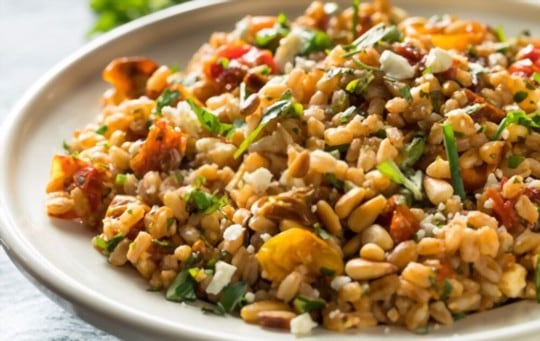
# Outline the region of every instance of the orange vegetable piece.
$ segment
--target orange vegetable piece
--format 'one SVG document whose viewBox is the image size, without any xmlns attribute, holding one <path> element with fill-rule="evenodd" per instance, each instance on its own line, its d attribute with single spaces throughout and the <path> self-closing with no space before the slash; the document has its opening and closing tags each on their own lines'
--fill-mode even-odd
<svg viewBox="0 0 540 341">
<path fill-rule="evenodd" d="M 119 93 L 131 98 L 140 96 L 144 94 L 146 90 L 146 83 L 148 79 L 158 67 L 157 63 L 150 59 L 145 57 L 136 57 L 123 57 L 115 59 L 109 63 L 102 73 L 103 79 L 113 85 Z"/>
<path fill-rule="evenodd" d="M 148 171 L 169 171 L 175 169 L 179 166 L 185 151 L 187 140 L 187 136 L 180 131 L 173 128 L 164 120 L 160 120 L 155 123 L 154 129 L 151 129 L 145 141 L 141 146 L 139 151 L 129 163 L 136 176 L 141 177 Z"/>
<path fill-rule="evenodd" d="M 274 236 L 265 242 L 261 247 L 256 256 L 263 271 L 263 277 L 276 282 L 280 282 L 292 271 L 299 265 L 305 265 L 311 274 L 316 276 L 321 274 L 321 267 L 332 271 L 337 275 L 343 273 L 344 266 L 342 257 L 339 252 L 323 240 L 313 233 L 303 228 L 295 227 L 284 231 Z"/>
<path fill-rule="evenodd" d="M 70 155 L 54 155 L 51 166 L 50 175 L 49 181 L 46 188 L 46 192 L 48 193 L 66 190 L 67 186 L 73 181 L 73 176 L 78 170 L 83 168 L 89 166 L 89 164 L 85 162 Z"/>
<path fill-rule="evenodd" d="M 407 205 L 401 204 L 395 205 L 395 208 L 392 217 L 390 227 L 390 234 L 392 238 L 396 244 L 400 243 L 400 242 L 412 239 L 413 235 L 419 230 L 420 226 L 419 222 L 415 216 L 411 211 Z"/>
</svg>

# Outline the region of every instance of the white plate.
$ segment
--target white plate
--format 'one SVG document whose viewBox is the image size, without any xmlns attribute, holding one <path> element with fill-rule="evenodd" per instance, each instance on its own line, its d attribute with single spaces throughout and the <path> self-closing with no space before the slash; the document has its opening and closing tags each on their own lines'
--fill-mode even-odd
<svg viewBox="0 0 540 341">
<path fill-rule="evenodd" d="M 49 72 L 24 97 L 9 116 L 0 141 L 0 199 L 2 206 L 0 237 L 9 255 L 36 284 L 64 307 L 97 326 L 114 334 L 131 340 L 142 339 L 160 340 L 186 338 L 242 340 L 264 339 L 291 340 L 293 336 L 248 325 L 236 318 L 205 315 L 198 308 L 166 301 L 162 294 L 145 291 L 147 284 L 129 269 L 117 269 L 107 264 L 106 259 L 93 250 L 90 244 L 91 233 L 72 223 L 49 220 L 44 211 L 44 189 L 47 182 L 51 156 L 61 150 L 62 139 L 70 136 L 73 130 L 94 119 L 99 110 L 98 99 L 107 86 L 100 78 L 101 69 L 114 57 L 137 54 L 148 56 L 162 63 L 182 65 L 211 32 L 219 30 L 231 31 L 233 23 L 247 14 L 276 14 L 282 10 L 291 16 L 299 13 L 308 5 L 307 1 L 276 0 L 268 1 L 214 1 L 191 2 L 133 22 L 91 43 Z M 487 22 L 495 26 L 502 24 L 510 34 L 527 28 L 540 35 L 540 4 L 529 1 L 473 1 L 469 0 L 439 1 L 394 1 L 414 15 L 425 15 L 450 13 Z M 540 331 L 540 306 L 533 302 L 522 302 L 468 317 L 449 328 L 442 328 L 429 334 L 433 339 L 453 336 L 487 340 L 517 338 L 522 339 Z M 418 336 L 392 326 L 387 336 L 383 327 L 338 336 L 344 340 L 376 340 L 382 335 L 401 340 L 415 340 Z M 314 335 L 303 340 L 319 339 L 333 340 L 338 334 L 317 330 Z"/>
</svg>

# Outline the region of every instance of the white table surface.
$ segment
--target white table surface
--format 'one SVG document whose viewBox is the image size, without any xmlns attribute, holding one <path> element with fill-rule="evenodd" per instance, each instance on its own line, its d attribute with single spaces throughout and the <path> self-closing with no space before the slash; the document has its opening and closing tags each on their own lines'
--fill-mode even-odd
<svg viewBox="0 0 540 341">
<path fill-rule="evenodd" d="M 94 21 L 88 6 L 88 0 L 0 0 L 0 123 L 8 114 L 9 110 L 28 87 L 50 68 L 86 42 L 85 34 Z M 73 341 L 83 340 L 112 341 L 117 339 L 90 325 L 62 309 L 42 293 L 21 274 L 0 246 L 0 341 L 51 340 Z"/>
</svg>

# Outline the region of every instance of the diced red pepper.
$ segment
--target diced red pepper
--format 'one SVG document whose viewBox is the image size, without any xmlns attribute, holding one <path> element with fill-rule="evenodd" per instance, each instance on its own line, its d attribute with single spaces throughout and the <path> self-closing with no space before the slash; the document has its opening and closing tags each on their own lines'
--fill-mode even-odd
<svg viewBox="0 0 540 341">
<path fill-rule="evenodd" d="M 540 72 L 540 46 L 529 44 L 521 50 L 518 53 L 516 57 L 517 61 L 512 64 L 508 69 L 509 73 L 520 76 L 529 77 L 535 72 Z"/>
</svg>

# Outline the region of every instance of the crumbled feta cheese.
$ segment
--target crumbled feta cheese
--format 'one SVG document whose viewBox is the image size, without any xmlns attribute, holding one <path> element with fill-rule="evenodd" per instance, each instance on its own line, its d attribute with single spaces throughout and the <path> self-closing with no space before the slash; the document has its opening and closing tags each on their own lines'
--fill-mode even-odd
<svg viewBox="0 0 540 341">
<path fill-rule="evenodd" d="M 301 30 L 293 29 L 289 34 L 280 41 L 280 45 L 277 49 L 274 58 L 278 67 L 282 70 L 284 69 L 286 64 L 294 62 L 294 57 L 302 51 L 305 47 L 304 39 L 303 39 Z"/>
<path fill-rule="evenodd" d="M 499 169 L 499 168 L 495 170 L 495 174 L 497 178 L 501 179 L 503 177 L 503 173 L 501 169 Z"/>
<path fill-rule="evenodd" d="M 238 38 L 245 41 L 248 39 L 249 27 L 248 18 L 246 17 L 236 23 L 235 28 L 232 34 Z"/>
<path fill-rule="evenodd" d="M 440 48 L 436 47 L 431 49 L 426 58 L 426 67 L 430 68 L 433 73 L 438 73 L 443 72 L 449 69 L 452 65 L 452 55 L 447 51 Z"/>
<path fill-rule="evenodd" d="M 488 209 L 492 209 L 494 204 L 494 201 L 490 198 L 488 198 L 484 203 L 484 208 Z"/>
<path fill-rule="evenodd" d="M 260 237 L 264 242 L 268 241 L 271 237 L 271 235 L 267 233 L 264 233 L 260 235 Z"/>
<path fill-rule="evenodd" d="M 191 137 L 196 138 L 198 137 L 201 130 L 201 126 L 199 121 L 195 113 L 191 109 L 188 103 L 184 101 L 180 101 L 176 107 L 166 106 L 162 109 L 162 115 L 166 118 L 173 122 L 175 126 L 179 127 L 181 131 L 187 134 Z"/>
<path fill-rule="evenodd" d="M 223 233 L 223 239 L 226 241 L 234 241 L 238 239 L 244 231 L 245 229 L 242 225 L 238 224 L 234 224 L 227 227 Z"/>
<path fill-rule="evenodd" d="M 336 310 L 332 310 L 329 314 L 329 318 L 332 319 L 338 318 L 342 313 L 341 312 L 339 309 L 334 309 Z"/>
<path fill-rule="evenodd" d="M 215 272 L 213 278 L 206 289 L 206 293 L 215 295 L 219 294 L 226 285 L 230 283 L 231 279 L 235 272 L 237 268 L 234 266 L 223 261 L 218 261 L 215 265 Z"/>
<path fill-rule="evenodd" d="M 251 254 L 255 253 L 255 249 L 253 245 L 249 245 L 246 249 L 247 252 Z"/>
<path fill-rule="evenodd" d="M 350 277 L 346 276 L 337 276 L 333 278 L 331 282 L 331 286 L 334 290 L 339 291 L 340 288 L 346 284 L 351 282 L 352 281 Z"/>
<path fill-rule="evenodd" d="M 263 193 L 270 186 L 272 179 L 273 175 L 268 169 L 264 168 L 259 168 L 254 171 L 250 173 L 244 173 L 243 180 L 254 187 L 255 192 L 259 193 Z"/>
<path fill-rule="evenodd" d="M 247 303 L 251 303 L 254 302 L 255 298 L 255 294 L 252 292 L 247 292 L 244 297 L 245 297 L 245 299 Z"/>
<path fill-rule="evenodd" d="M 381 55 L 379 59 L 381 66 L 381 70 L 386 73 L 390 77 L 399 80 L 409 79 L 413 77 L 415 73 L 415 69 L 410 65 L 407 59 L 402 56 L 388 50 L 385 50 Z"/>
<path fill-rule="evenodd" d="M 294 335 L 298 336 L 310 334 L 312 329 L 318 325 L 311 318 L 310 313 L 304 313 L 294 318 L 290 322 L 290 330 Z"/>
<path fill-rule="evenodd" d="M 486 182 L 485 187 L 490 187 L 498 184 L 498 181 L 495 175 L 496 174 L 490 173 L 487 178 Z"/>
</svg>

